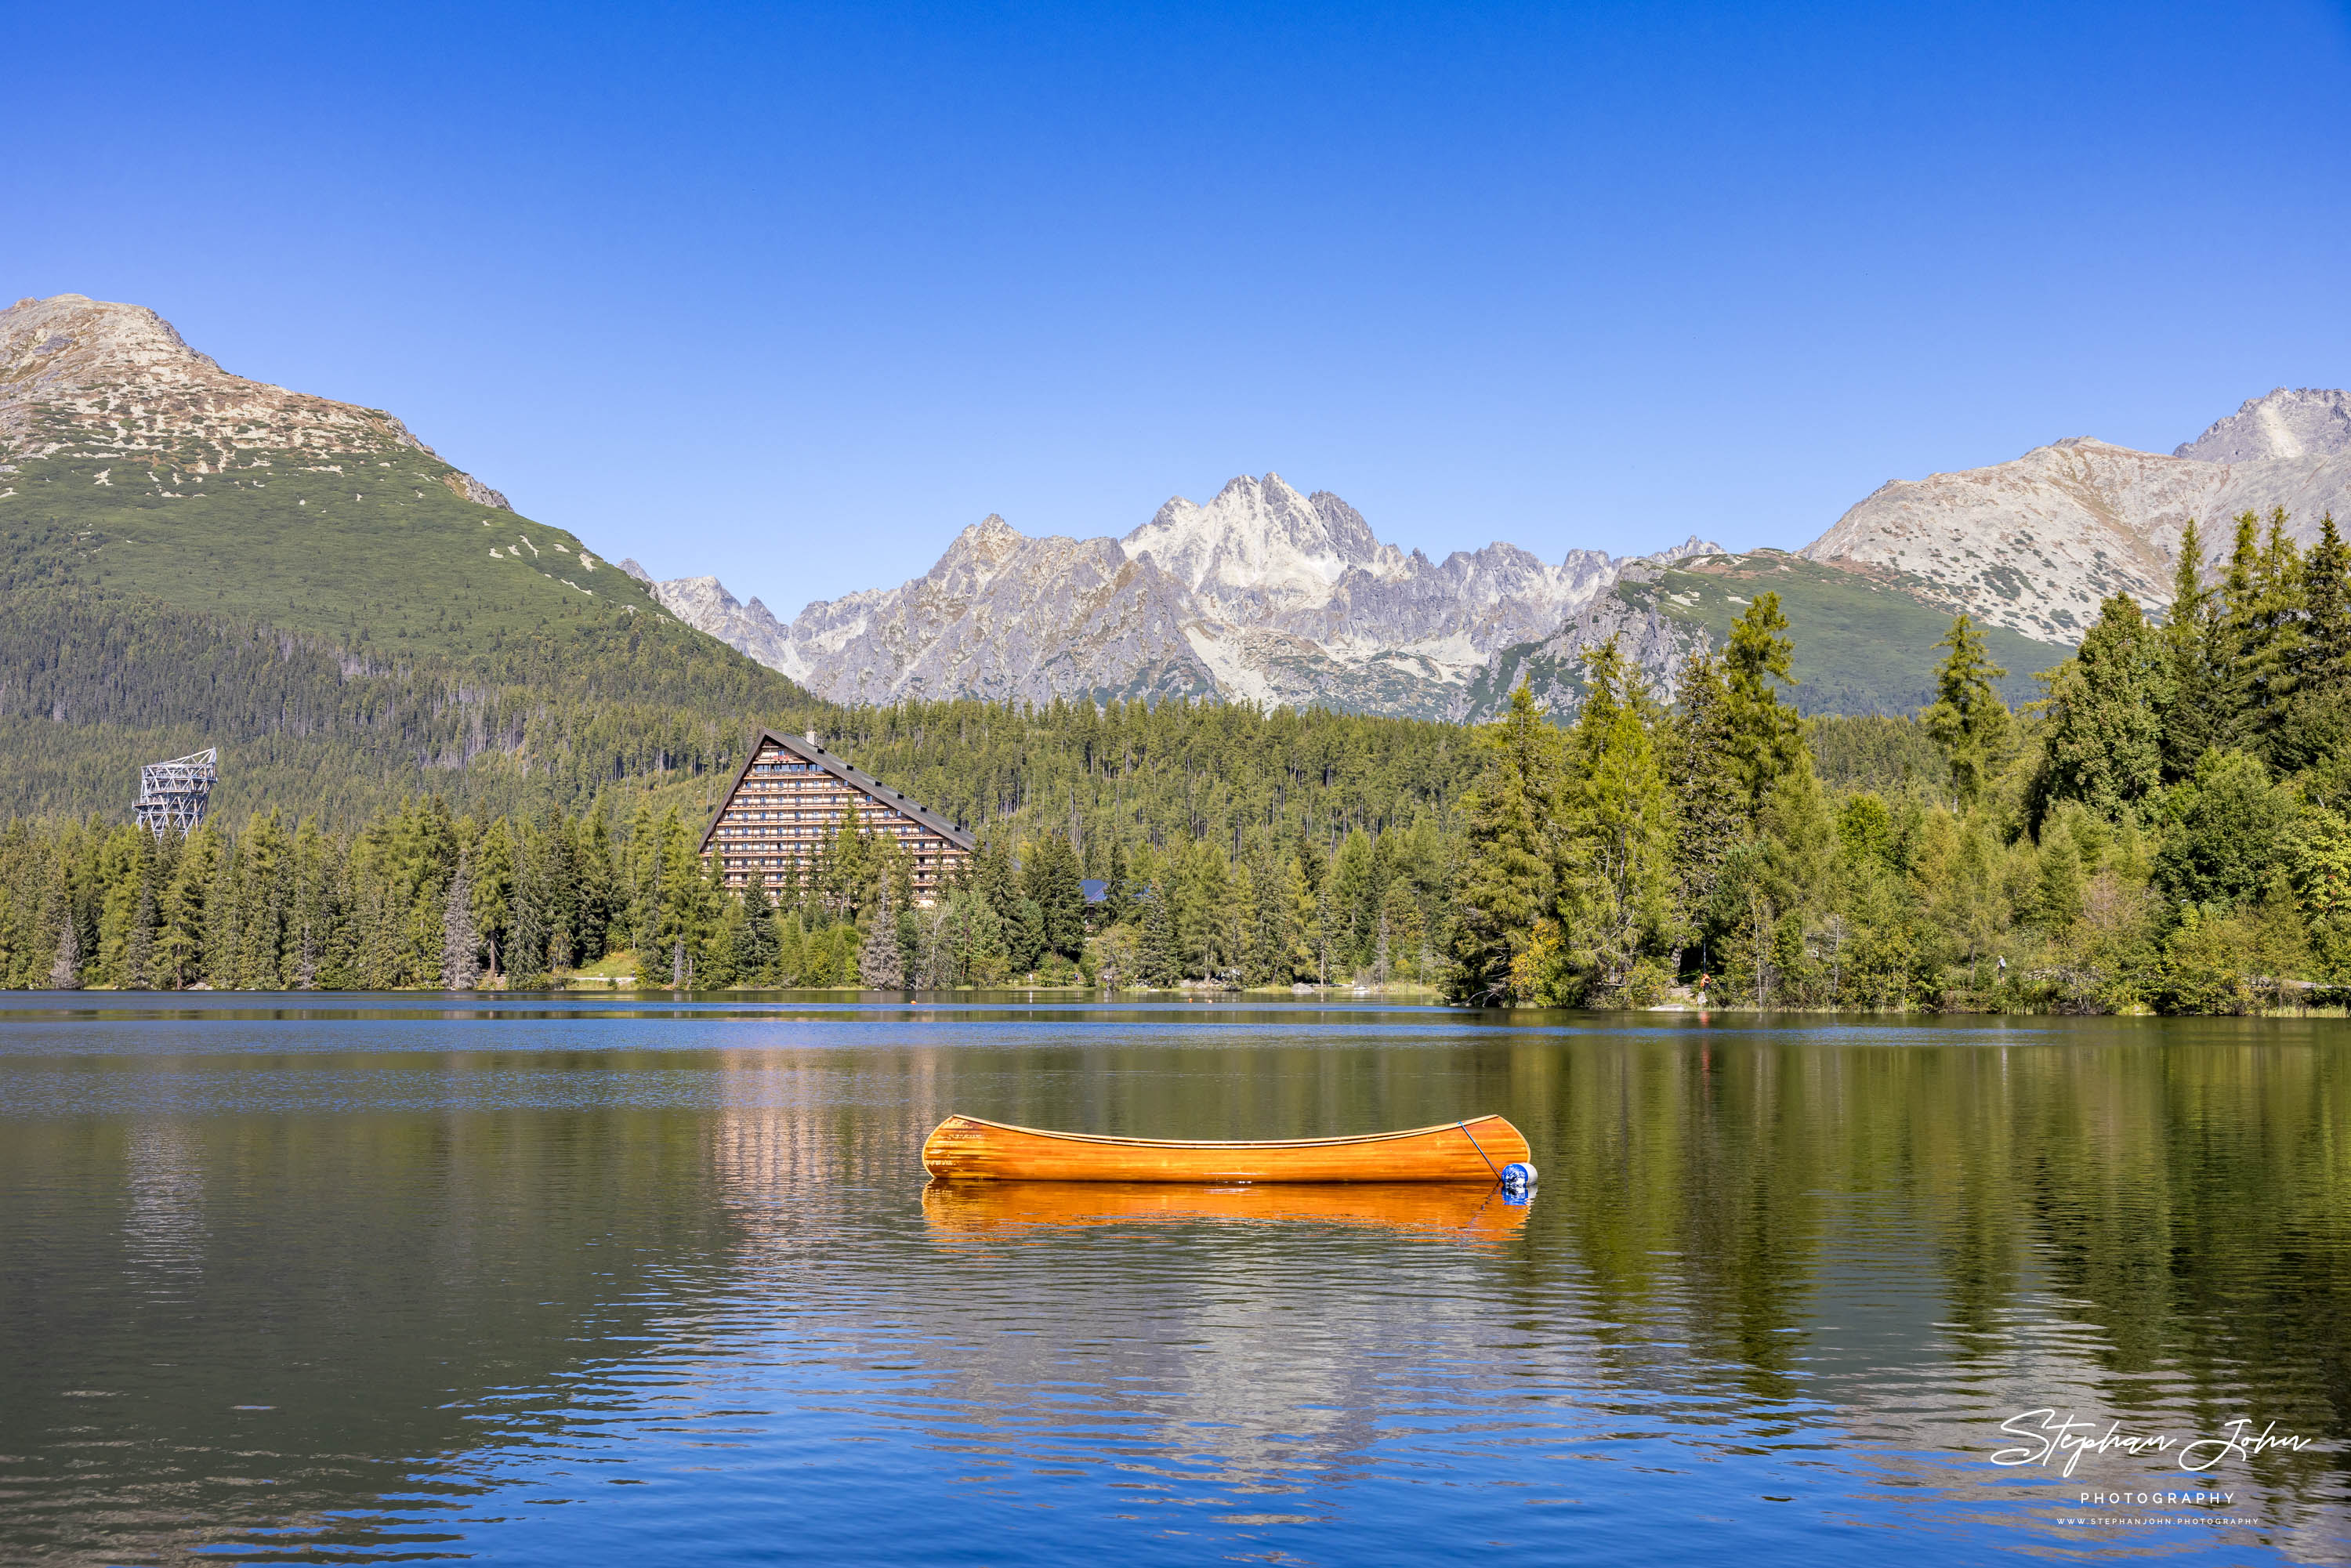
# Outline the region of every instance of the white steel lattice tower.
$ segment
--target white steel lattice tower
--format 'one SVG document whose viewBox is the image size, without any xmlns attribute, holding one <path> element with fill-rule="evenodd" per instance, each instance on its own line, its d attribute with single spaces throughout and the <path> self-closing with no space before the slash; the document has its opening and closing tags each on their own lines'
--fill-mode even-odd
<svg viewBox="0 0 2351 1568">
<path fill-rule="evenodd" d="M 183 836 L 203 821 L 212 788 L 217 780 L 217 748 L 209 748 L 202 752 L 142 767 L 136 811 L 137 823 L 161 837 L 174 829 Z"/>
</svg>

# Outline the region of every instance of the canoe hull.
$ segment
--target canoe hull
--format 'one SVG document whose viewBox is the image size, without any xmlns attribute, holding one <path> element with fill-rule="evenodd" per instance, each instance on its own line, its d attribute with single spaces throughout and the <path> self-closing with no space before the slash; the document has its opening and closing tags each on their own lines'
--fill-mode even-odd
<svg viewBox="0 0 2351 1568">
<path fill-rule="evenodd" d="M 1526 1139 L 1506 1120 L 1490 1114 L 1420 1129 L 1358 1137 L 1245 1142 L 1169 1141 L 1057 1133 L 951 1114 L 936 1127 L 923 1145 L 922 1162 L 932 1177 L 946 1181 L 1008 1180 L 1204 1183 L 1495 1183 L 1504 1166 L 1531 1160 Z"/>
</svg>

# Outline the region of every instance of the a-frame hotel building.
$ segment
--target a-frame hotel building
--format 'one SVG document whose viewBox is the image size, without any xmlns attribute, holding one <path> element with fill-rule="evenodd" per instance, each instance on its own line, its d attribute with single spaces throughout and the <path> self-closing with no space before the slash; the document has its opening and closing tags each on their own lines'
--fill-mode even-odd
<svg viewBox="0 0 2351 1568">
<path fill-rule="evenodd" d="M 829 839 L 852 804 L 866 831 L 896 840 L 913 858 L 913 893 L 917 903 L 931 904 L 951 869 L 977 851 L 976 838 L 825 750 L 810 735 L 806 739 L 762 728 L 703 838 L 699 852 L 719 857 L 725 883 L 733 888 L 746 887 L 756 875 L 772 883 L 783 880 L 788 862 L 805 874 L 823 841 Z"/>
</svg>

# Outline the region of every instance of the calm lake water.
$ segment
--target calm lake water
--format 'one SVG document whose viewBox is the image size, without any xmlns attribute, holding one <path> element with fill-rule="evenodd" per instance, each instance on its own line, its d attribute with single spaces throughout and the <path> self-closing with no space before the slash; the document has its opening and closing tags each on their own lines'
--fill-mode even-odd
<svg viewBox="0 0 2351 1568">
<path fill-rule="evenodd" d="M 1359 1005 L 955 1002 L 904 1007 L 777 998 L 694 1005 L 513 998 L 31 997 L 0 1003 L 0 1562 L 99 1563 L 206 1562 L 1405 1563 L 1498 1551 L 1515 1562 L 1867 1563 L 2142 1555 L 2185 1563 L 2341 1561 L 2351 1549 L 2351 1025 L 2339 1021 L 1619 1019 Z M 1302 1135 L 1418 1125 L 1494 1110 L 1529 1135 L 1543 1181 L 1524 1208 L 1483 1192 L 925 1192 L 919 1142 L 950 1110 L 1041 1125 L 1174 1136 Z M 2039 1409 L 2170 1447 L 1995 1465 L 2004 1424 Z M 2304 1446 L 2181 1457 L 2238 1419 Z M 2229 1500 L 2139 1502 L 2201 1490 Z"/>
</svg>

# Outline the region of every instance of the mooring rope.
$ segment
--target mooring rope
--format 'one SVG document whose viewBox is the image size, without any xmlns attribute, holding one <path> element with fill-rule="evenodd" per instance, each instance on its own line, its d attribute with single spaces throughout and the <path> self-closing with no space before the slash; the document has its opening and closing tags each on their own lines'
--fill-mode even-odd
<svg viewBox="0 0 2351 1568">
<path fill-rule="evenodd" d="M 1485 1155 L 1482 1147 L 1468 1127 L 1466 1121 L 1462 1121 L 1456 1124 L 1468 1138 L 1472 1145 L 1499 1183 L 1502 1181 L 1501 1172 L 1495 1167 L 1489 1156 Z"/>
</svg>

